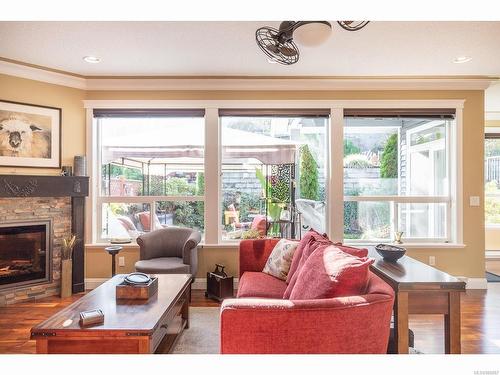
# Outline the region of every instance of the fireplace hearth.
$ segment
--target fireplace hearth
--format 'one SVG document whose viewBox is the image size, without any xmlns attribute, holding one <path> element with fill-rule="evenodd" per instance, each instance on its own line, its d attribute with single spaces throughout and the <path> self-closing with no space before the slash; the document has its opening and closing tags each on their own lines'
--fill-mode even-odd
<svg viewBox="0 0 500 375">
<path fill-rule="evenodd" d="M 51 264 L 52 242 L 51 230 L 52 224 L 50 220 L 42 220 L 40 221 L 18 222 L 4 223 L 0 224 L 0 289 L 10 288 L 22 285 L 35 284 L 49 282 L 51 279 Z"/>
</svg>

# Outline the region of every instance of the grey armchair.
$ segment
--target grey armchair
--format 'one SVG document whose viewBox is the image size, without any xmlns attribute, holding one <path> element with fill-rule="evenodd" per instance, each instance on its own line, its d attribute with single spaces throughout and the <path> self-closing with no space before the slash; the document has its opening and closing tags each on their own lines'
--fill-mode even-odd
<svg viewBox="0 0 500 375">
<path fill-rule="evenodd" d="M 144 234 L 137 238 L 137 242 L 140 247 L 140 260 L 135 263 L 135 269 L 140 272 L 155 274 L 162 274 L 185 273 L 190 274 L 194 277 L 197 271 L 197 248 L 202 236 L 198 231 L 187 228 L 177 227 L 168 227 Z"/>
</svg>

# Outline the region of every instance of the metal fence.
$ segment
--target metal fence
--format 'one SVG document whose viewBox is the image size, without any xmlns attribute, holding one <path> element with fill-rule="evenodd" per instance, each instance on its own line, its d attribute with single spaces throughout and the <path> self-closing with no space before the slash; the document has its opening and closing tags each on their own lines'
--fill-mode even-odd
<svg viewBox="0 0 500 375">
<path fill-rule="evenodd" d="M 487 157 L 485 160 L 485 181 L 487 182 L 495 180 L 495 181 L 500 182 L 500 156 L 493 156 L 491 157 Z"/>
</svg>

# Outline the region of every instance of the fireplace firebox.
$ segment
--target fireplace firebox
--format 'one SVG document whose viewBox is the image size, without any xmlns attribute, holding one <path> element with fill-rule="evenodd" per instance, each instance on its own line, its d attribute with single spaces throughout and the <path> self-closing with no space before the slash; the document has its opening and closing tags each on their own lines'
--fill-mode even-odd
<svg viewBox="0 0 500 375">
<path fill-rule="evenodd" d="M 15 287 L 22 285 L 43 283 L 51 281 L 51 258 L 52 242 L 51 229 L 52 225 L 51 220 L 36 220 L 38 221 L 1 223 L 0 226 L 0 289 Z"/>
</svg>

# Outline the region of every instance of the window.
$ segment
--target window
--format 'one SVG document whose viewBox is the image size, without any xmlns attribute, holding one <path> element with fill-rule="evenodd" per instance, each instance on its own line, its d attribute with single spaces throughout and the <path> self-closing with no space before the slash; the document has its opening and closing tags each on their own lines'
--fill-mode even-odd
<svg viewBox="0 0 500 375">
<path fill-rule="evenodd" d="M 326 223 L 327 139 L 328 115 L 320 114 L 307 115 L 287 114 L 277 110 L 274 115 L 268 114 L 258 116 L 258 110 L 254 115 L 242 114 L 238 111 L 221 111 L 222 177 L 221 216 L 222 239 L 238 239 L 246 234 L 292 237 L 298 237 L 311 227 L 323 233 L 327 230 Z"/>
<path fill-rule="evenodd" d="M 89 208 L 93 241 L 100 244 L 114 238 L 135 238 L 140 234 L 168 226 L 183 226 L 198 229 L 210 246 L 262 235 L 299 238 L 311 228 L 326 233 L 334 240 L 355 244 L 393 242 L 397 232 L 402 232 L 405 244 L 461 242 L 461 191 L 460 182 L 462 101 L 393 101 L 398 107 L 379 108 L 387 103 L 368 101 L 353 101 L 355 108 L 348 108 L 345 101 L 302 101 L 304 109 L 292 107 L 300 102 L 279 102 L 280 108 L 267 108 L 269 101 L 215 101 L 160 101 L 167 108 L 153 109 L 97 109 L 90 106 L 105 103 L 88 101 L 89 115 L 93 114 L 93 122 L 89 124 L 89 154 L 92 160 L 92 197 Z M 496 214 L 500 206 L 500 137 L 486 140 L 485 162 L 486 222 L 490 225 L 500 225 L 500 216 Z M 186 106 L 194 103 L 205 109 L 172 109 L 174 105 Z M 412 108 L 427 102 L 430 107 Z M 377 108 L 360 107 L 366 103 Z M 326 108 L 314 108 L 319 103 Z"/>
<path fill-rule="evenodd" d="M 500 226 L 500 133 L 487 133 L 485 137 L 485 206 L 485 224 L 491 226 Z"/>
<path fill-rule="evenodd" d="M 198 229 L 203 233 L 204 225 L 204 120 L 202 111 L 171 112 L 165 111 L 127 111 L 101 110 L 94 113 L 98 131 L 100 177 L 97 201 L 98 215 L 97 236 L 98 241 L 114 238 L 134 238 L 141 234 L 170 225 L 185 226 Z"/>
<path fill-rule="evenodd" d="M 450 129 L 454 122 L 450 114 L 426 116 L 408 115 L 409 116 L 391 115 L 385 111 L 384 115 L 361 116 L 349 115 L 345 116 L 344 139 L 344 238 L 353 241 L 385 241 L 392 240 L 397 232 L 404 232 L 404 238 L 408 241 L 429 241 L 442 242 L 447 241 L 451 238 L 450 227 L 451 201 L 449 173 L 450 160 L 448 144 Z"/>
</svg>

